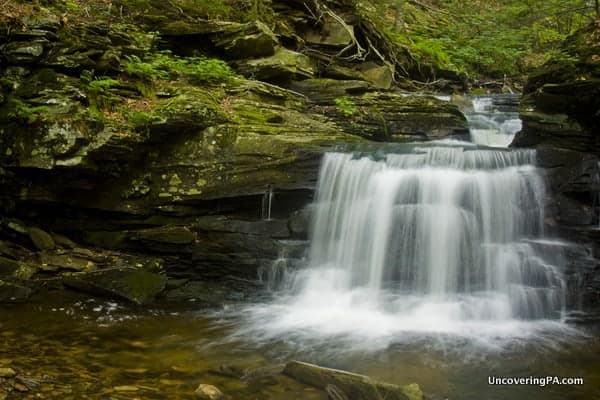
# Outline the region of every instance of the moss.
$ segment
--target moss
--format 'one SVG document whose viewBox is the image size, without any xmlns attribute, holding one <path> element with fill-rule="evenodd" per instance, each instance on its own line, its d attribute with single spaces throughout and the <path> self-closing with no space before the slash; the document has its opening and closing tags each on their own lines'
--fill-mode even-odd
<svg viewBox="0 0 600 400">
<path fill-rule="evenodd" d="M 49 106 L 31 106 L 20 99 L 13 97 L 9 97 L 5 105 L 0 112 L 0 120 L 8 121 L 15 120 L 31 125 L 44 120 L 44 116 L 49 110 Z"/>
</svg>

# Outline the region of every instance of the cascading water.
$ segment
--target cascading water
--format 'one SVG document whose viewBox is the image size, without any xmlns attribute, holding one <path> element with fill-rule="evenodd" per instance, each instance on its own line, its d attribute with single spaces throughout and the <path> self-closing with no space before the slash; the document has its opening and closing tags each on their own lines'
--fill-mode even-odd
<svg viewBox="0 0 600 400">
<path fill-rule="evenodd" d="M 334 152 L 326 154 L 322 163 L 314 207 L 308 267 L 291 274 L 274 303 L 252 307 L 248 314 L 264 335 L 271 337 L 307 333 L 312 337 L 342 335 L 361 338 L 399 340 L 404 336 L 440 333 L 478 338 L 526 336 L 542 326 L 559 326 L 564 305 L 564 286 L 561 271 L 561 252 L 540 252 L 538 244 L 543 237 L 544 183 L 534 165 L 534 150 L 483 150 L 467 143 L 441 146 L 412 145 L 388 154 L 378 153 L 377 158 L 363 154 Z"/>
<path fill-rule="evenodd" d="M 521 130 L 522 124 L 518 114 L 518 95 L 497 95 L 492 97 L 488 96 L 472 97 L 473 110 L 465 110 L 465 115 L 469 123 L 471 140 L 474 143 L 481 145 L 493 147 L 507 147 L 512 141 L 516 133 Z"/>
</svg>

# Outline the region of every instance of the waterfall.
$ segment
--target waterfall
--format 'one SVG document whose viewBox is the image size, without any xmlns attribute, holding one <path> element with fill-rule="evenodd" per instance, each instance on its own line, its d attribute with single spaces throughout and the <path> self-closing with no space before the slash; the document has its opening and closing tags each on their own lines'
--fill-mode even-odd
<svg viewBox="0 0 600 400">
<path fill-rule="evenodd" d="M 302 342 L 325 337 L 352 339 L 353 346 L 384 346 L 391 342 L 443 335 L 466 337 L 471 341 L 486 344 L 568 330 L 564 322 L 565 286 L 563 276 L 563 243 L 544 239 L 544 180 L 535 166 L 535 150 L 482 149 L 469 143 L 456 142 L 381 146 L 378 150 L 326 153 L 322 162 L 312 214 L 312 223 L 307 261 L 303 267 L 286 274 L 272 302 L 250 306 L 243 312 L 250 325 L 240 334 L 265 339 L 293 338 Z"/>
<path fill-rule="evenodd" d="M 460 304 L 459 319 L 528 319 L 559 318 L 563 303 L 562 279 L 556 267 L 540 256 L 526 240 L 543 237 L 543 207 L 544 185 L 534 166 L 535 151 L 485 151 L 456 147 L 418 148 L 411 154 L 388 154 L 385 160 L 375 161 L 367 157 L 354 158 L 352 154 L 330 153 L 325 155 L 320 174 L 310 251 L 310 264 L 313 268 L 337 271 L 335 290 L 367 289 L 369 301 L 374 303 L 382 301 L 382 295 L 403 294 L 422 297 L 428 301 L 455 301 Z"/>
<path fill-rule="evenodd" d="M 522 124 L 518 114 L 518 95 L 497 95 L 493 97 L 485 96 L 476 97 L 472 98 L 473 110 L 465 111 L 465 115 L 469 123 L 470 129 L 471 141 L 476 144 L 494 147 L 507 147 L 512 141 L 516 133 L 521 130 Z"/>
</svg>

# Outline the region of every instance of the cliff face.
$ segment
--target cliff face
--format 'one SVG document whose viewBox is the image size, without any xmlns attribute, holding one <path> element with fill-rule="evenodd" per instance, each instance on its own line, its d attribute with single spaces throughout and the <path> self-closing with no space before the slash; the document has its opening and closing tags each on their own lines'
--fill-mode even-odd
<svg viewBox="0 0 600 400">
<path fill-rule="evenodd" d="M 538 163 L 548 171 L 549 186 L 551 190 L 548 199 L 548 224 L 562 236 L 591 250 L 591 252 L 583 250 L 568 258 L 572 261 L 569 270 L 576 293 L 570 294 L 584 308 L 600 305 L 600 195 L 600 19 L 566 39 L 561 54 L 551 60 L 529 77 L 522 100 L 520 112 L 524 127 L 513 142 L 513 146 L 534 146 L 538 148 Z"/>
<path fill-rule="evenodd" d="M 65 11 L 50 1 L 48 8 L 20 7 L 11 19 L 2 20 L 1 38 L 0 123 L 0 281 L 4 288 L 0 300 L 22 299 L 50 281 L 90 292 L 108 294 L 138 302 L 148 301 L 167 286 L 173 299 L 207 292 L 204 281 L 230 279 L 229 287 L 238 287 L 241 278 L 252 278 L 282 252 L 293 255 L 302 250 L 281 240 L 305 238 L 306 218 L 303 208 L 310 200 L 322 152 L 339 142 L 420 140 L 467 134 L 466 121 L 455 106 L 426 97 L 406 97 L 393 93 L 394 84 L 404 82 L 411 67 L 410 55 L 393 45 L 360 11 L 347 5 L 315 2 L 311 9 L 293 1 L 272 2 L 273 23 L 212 21 L 151 0 L 143 10 L 130 5 L 116 13 L 101 2 L 75 2 L 82 8 Z M 269 196 L 272 190 L 271 219 L 266 221 Z M 148 282 L 143 288 L 126 282 Z"/>
</svg>

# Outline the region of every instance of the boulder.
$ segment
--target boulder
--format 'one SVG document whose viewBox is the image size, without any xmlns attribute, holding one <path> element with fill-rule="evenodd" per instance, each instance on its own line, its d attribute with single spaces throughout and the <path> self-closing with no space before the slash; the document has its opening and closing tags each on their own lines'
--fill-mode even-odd
<svg viewBox="0 0 600 400">
<path fill-rule="evenodd" d="M 339 370 L 321 367 L 316 365 L 297 361 L 290 361 L 284 368 L 283 373 L 303 383 L 330 391 L 334 391 L 341 395 L 353 400 L 423 400 L 423 394 L 417 384 L 413 384 L 402 386 L 376 381 L 366 376 Z"/>
<path fill-rule="evenodd" d="M 255 58 L 272 56 L 278 43 L 276 36 L 265 24 L 259 21 L 249 23 L 237 26 L 234 25 L 216 34 L 212 35 L 211 39 L 216 47 L 222 49 L 228 58 L 235 59 Z"/>
<path fill-rule="evenodd" d="M 125 300 L 137 304 L 146 304 L 154 301 L 157 295 L 163 291 L 166 285 L 167 279 L 165 276 L 143 270 L 131 268 L 116 268 L 91 272 L 72 273 L 63 277 L 63 282 L 65 286 L 80 291 L 94 295 L 105 296 Z"/>
</svg>

